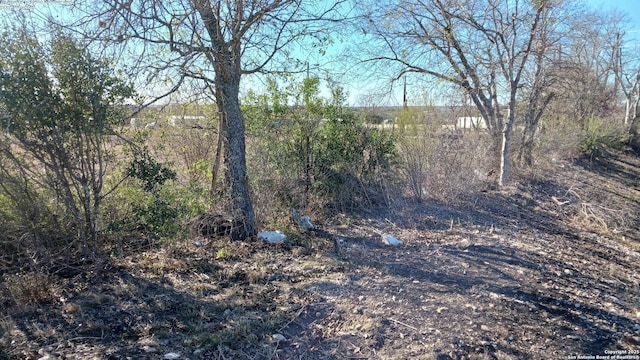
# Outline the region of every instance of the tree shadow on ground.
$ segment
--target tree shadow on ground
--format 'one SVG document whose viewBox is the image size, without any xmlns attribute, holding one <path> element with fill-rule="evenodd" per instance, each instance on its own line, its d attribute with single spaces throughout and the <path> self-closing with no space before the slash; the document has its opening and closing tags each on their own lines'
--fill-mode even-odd
<svg viewBox="0 0 640 360">
<path fill-rule="evenodd" d="M 399 262 L 394 253 L 396 249 L 372 249 L 386 254 L 371 255 L 357 260 L 361 266 L 379 269 L 401 285 L 404 294 L 402 299 L 410 304 L 421 304 L 428 295 L 436 306 L 423 315 L 414 309 L 407 321 L 413 324 L 429 324 L 447 329 L 446 333 L 458 333 L 465 340 L 451 346 L 459 356 L 485 352 L 492 354 L 499 352 L 521 359 L 537 358 L 526 350 L 528 339 L 540 343 L 546 342 L 552 354 L 557 355 L 554 351 L 566 354 L 604 354 L 605 349 L 618 349 L 617 342 L 621 331 L 633 332 L 635 324 L 632 319 L 608 310 L 599 299 L 589 299 L 578 294 L 586 288 L 604 294 L 610 291 L 610 285 L 600 279 L 587 276 L 580 276 L 581 287 L 570 286 L 571 279 L 558 279 L 544 268 L 550 261 L 537 254 L 521 252 L 507 246 L 497 244 L 462 246 L 439 245 L 427 247 L 418 245 L 405 247 Z M 489 329 L 484 331 L 468 330 L 468 318 Z M 482 308 L 482 314 L 469 314 L 468 306 Z M 443 314 L 435 314 L 435 307 L 446 308 Z M 527 329 L 534 329 L 535 334 L 529 334 Z M 558 287 L 548 287 L 551 282 Z M 462 298 L 465 303 L 457 303 Z M 439 358 L 449 358 L 441 354 Z"/>
<path fill-rule="evenodd" d="M 268 358 L 278 346 L 271 338 L 273 328 L 285 322 L 290 314 L 285 311 L 274 311 L 279 307 L 306 303 L 304 292 L 294 288 L 285 294 L 264 279 L 265 286 L 256 289 L 249 286 L 246 269 L 223 268 L 205 259 L 200 259 L 198 263 L 168 271 L 155 270 L 150 274 L 113 266 L 87 281 L 80 279 L 68 279 L 78 283 L 76 290 L 72 286 L 50 303 L 24 306 L 16 305 L 4 315 L 15 319 L 13 328 L 14 340 L 27 343 L 30 353 L 18 353 L 0 348 L 0 352 L 5 351 L 13 359 L 50 354 L 53 358 L 63 356 L 81 358 L 124 359 L 156 359 L 171 351 L 188 357 L 198 350 L 198 358 L 236 357 L 241 353 L 252 359 Z M 204 281 L 194 282 L 193 277 Z"/>
</svg>

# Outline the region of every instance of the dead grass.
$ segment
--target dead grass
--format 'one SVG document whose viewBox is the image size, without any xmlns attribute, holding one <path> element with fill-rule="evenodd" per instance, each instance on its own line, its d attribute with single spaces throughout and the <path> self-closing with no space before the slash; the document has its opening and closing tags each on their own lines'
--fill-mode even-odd
<svg viewBox="0 0 640 360">
<path fill-rule="evenodd" d="M 14 302 L 19 305 L 26 304 L 45 304 L 52 301 L 54 297 L 54 292 L 51 287 L 49 275 L 37 272 L 23 272 L 25 273 L 9 274 L 3 275 L 3 283 Z"/>
</svg>

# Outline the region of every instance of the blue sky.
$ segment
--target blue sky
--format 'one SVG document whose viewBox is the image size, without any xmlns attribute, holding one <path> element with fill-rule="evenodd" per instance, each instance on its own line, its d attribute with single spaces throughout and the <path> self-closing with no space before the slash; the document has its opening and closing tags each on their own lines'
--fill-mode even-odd
<svg viewBox="0 0 640 360">
<path fill-rule="evenodd" d="M 601 9 L 605 10 L 609 10 L 616 9 L 627 14 L 631 19 L 635 26 L 640 26 L 640 3 L 636 0 L 588 0 L 587 3 L 595 9 L 603 8 Z"/>
<path fill-rule="evenodd" d="M 629 46 L 640 48 L 640 0 L 578 0 L 592 9 L 606 12 L 615 11 L 626 15 L 629 22 L 627 25 L 627 38 L 632 40 Z M 368 83 L 356 84 L 347 84 L 343 83 L 349 94 L 349 103 L 353 105 L 361 101 L 362 91 L 366 92 Z M 401 84 L 396 84 L 391 94 L 384 102 L 396 105 L 400 105 L 402 100 L 402 89 Z M 57 9 L 64 10 L 72 0 L 51 0 L 48 4 L 54 4 Z M 259 90 L 260 81 L 250 81 L 255 90 Z M 26 3 L 18 0 L 9 0 L 3 3 L 12 4 Z M 312 73 L 319 72 L 315 60 L 312 64 Z M 408 87 L 413 88 L 417 85 L 415 82 Z M 322 95 L 328 95 L 325 88 Z M 330 68 L 331 63 L 323 65 Z M 0 16 L 2 16 L 2 10 L 0 7 Z M 341 82 L 345 79 L 337 79 Z M 317 67 L 315 72 L 313 67 Z M 437 98 L 432 100 L 438 101 Z M 63 10 L 60 14 L 64 14 Z M 416 94 L 411 95 L 416 96 Z"/>
<path fill-rule="evenodd" d="M 618 11 L 627 15 L 629 21 L 628 28 L 628 34 L 631 38 L 635 39 L 637 44 L 640 45 L 640 1 L 636 0 L 587 0 L 587 4 L 594 9 L 598 10 L 601 9 L 605 11 Z"/>
</svg>

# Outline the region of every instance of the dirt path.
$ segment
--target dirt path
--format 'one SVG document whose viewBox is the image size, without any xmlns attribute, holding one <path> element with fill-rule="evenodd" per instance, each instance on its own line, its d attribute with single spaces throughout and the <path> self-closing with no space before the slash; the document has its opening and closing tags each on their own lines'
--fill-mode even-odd
<svg viewBox="0 0 640 360">
<path fill-rule="evenodd" d="M 159 359 L 174 354 L 186 359 L 567 359 L 571 356 L 606 355 L 616 351 L 640 360 L 640 238 L 638 234 L 640 209 L 640 165 L 637 158 L 621 157 L 602 164 L 561 164 L 555 172 L 524 177 L 515 188 L 477 194 L 454 205 L 431 202 L 419 205 L 406 205 L 357 217 L 336 217 L 321 226 L 339 245 L 338 253 L 326 238 L 294 234 L 289 244 L 233 243 L 223 239 L 203 239 L 200 248 L 193 239 L 162 249 L 133 249 L 124 256 L 91 266 L 92 272 L 85 274 L 69 271 L 46 275 L 37 304 L 15 302 L 21 282 L 38 283 L 38 277 L 24 278 L 5 273 L 0 289 L 0 359 Z M 400 247 L 383 246 L 380 235 L 384 231 L 406 242 Z"/>
<path fill-rule="evenodd" d="M 340 356 L 391 359 L 463 359 L 521 359 L 566 358 L 570 355 L 589 354 L 603 354 L 606 349 L 636 349 L 640 333 L 638 307 L 638 253 L 631 254 L 602 239 L 569 239 L 559 236 L 544 237 L 534 232 L 522 232 L 506 235 L 494 230 L 492 234 L 479 232 L 434 235 L 434 239 L 419 239 L 397 249 L 379 248 L 366 242 L 356 243 L 347 248 L 353 264 L 343 287 L 339 282 L 325 292 L 326 301 L 332 305 L 330 314 L 314 324 L 321 334 L 319 348 Z"/>
<path fill-rule="evenodd" d="M 616 350 L 621 354 L 640 356 L 640 240 L 632 226 L 625 231 L 605 226 L 608 222 L 624 227 L 637 220 L 640 185 L 636 164 L 612 161 L 605 167 L 588 168 L 567 164 L 545 182 L 533 177 L 510 191 L 481 194 L 458 208 L 433 204 L 421 206 L 351 226 L 360 231 L 338 232 L 345 239 L 344 252 L 349 264 L 346 276 L 330 284 L 319 284 L 325 302 L 319 304 L 321 319 L 305 319 L 318 355 L 333 354 L 327 358 L 407 359 L 542 359 L 589 355 L 606 355 Z M 390 233 L 406 241 L 406 245 L 396 248 L 383 246 L 375 230 Z M 310 304 L 304 313 L 314 313 L 315 307 Z M 299 328 L 287 334 L 294 339 Z"/>
</svg>

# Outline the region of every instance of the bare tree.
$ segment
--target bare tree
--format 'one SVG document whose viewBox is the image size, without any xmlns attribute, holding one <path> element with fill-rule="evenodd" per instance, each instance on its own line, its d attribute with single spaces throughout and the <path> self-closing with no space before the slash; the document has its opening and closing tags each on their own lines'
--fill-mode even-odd
<svg viewBox="0 0 640 360">
<path fill-rule="evenodd" d="M 621 91 L 625 102 L 625 106 L 624 125 L 628 124 L 639 115 L 638 110 L 640 99 L 640 58 L 638 58 L 638 52 L 636 48 L 629 52 L 625 51 L 628 45 L 624 44 L 624 33 L 618 32 L 616 35 L 616 39 L 613 50 L 615 64 L 614 65 L 614 72 L 616 79 L 616 85 L 619 85 Z"/>
<path fill-rule="evenodd" d="M 185 89 L 189 85 L 197 85 L 196 90 L 210 95 L 215 101 L 220 112 L 221 128 L 225 139 L 224 154 L 232 208 L 238 224 L 232 231 L 232 238 L 240 241 L 256 233 L 253 208 L 247 179 L 245 152 L 245 125 L 240 109 L 239 96 L 241 76 L 276 71 L 291 71 L 296 63 L 292 57 L 287 56 L 289 47 L 314 38 L 327 29 L 322 27 L 325 21 L 332 21 L 343 1 L 323 2 L 300 0 L 182 0 L 176 1 L 142 0 L 108 0 L 97 4 L 91 9 L 82 9 L 91 15 L 72 25 L 76 29 L 83 29 L 84 34 L 108 45 L 124 45 L 116 55 L 128 60 L 124 64 L 144 83 L 148 84 L 158 80 L 164 81 L 164 92 L 153 94 L 153 101 Z"/>
<path fill-rule="evenodd" d="M 619 18 L 614 14 L 607 14 L 588 11 L 583 11 L 574 20 L 557 50 L 552 69 L 554 80 L 552 87 L 557 96 L 556 112 L 582 124 L 592 117 L 607 117 L 614 111 L 617 103 L 616 96 L 620 83 L 616 78 L 616 60 L 615 55 L 621 23 Z"/>
<path fill-rule="evenodd" d="M 500 164 L 499 186 L 504 185 L 508 179 L 509 169 L 510 139 L 516 114 L 516 106 L 521 89 L 525 84 L 524 73 L 531 65 L 535 50 L 543 51 L 543 47 L 536 48 L 545 27 L 554 23 L 547 20 L 558 6 L 558 2 L 551 0 L 532 1 L 482 0 L 432 0 L 428 1 L 396 0 L 379 2 L 378 6 L 368 7 L 365 15 L 366 21 L 362 28 L 365 33 L 385 45 L 384 54 L 371 56 L 368 61 L 380 61 L 396 65 L 398 80 L 404 73 L 413 72 L 430 76 L 464 90 L 485 120 L 488 129 L 494 138 Z M 538 109 L 540 103 L 537 99 L 534 104 Z"/>
<path fill-rule="evenodd" d="M 556 94 L 552 87 L 556 77 L 553 71 L 554 63 L 561 48 L 561 43 L 566 33 L 548 24 L 549 21 L 558 21 L 550 16 L 546 16 L 541 19 L 543 23 L 540 29 L 540 34 L 537 38 L 532 49 L 532 61 L 529 67 L 524 71 L 524 84 L 522 94 L 523 111 L 522 118 L 524 126 L 522 133 L 522 143 L 518 155 L 518 159 L 521 166 L 533 166 L 533 152 L 538 128 L 543 115 L 551 101 L 555 98 Z"/>
</svg>

